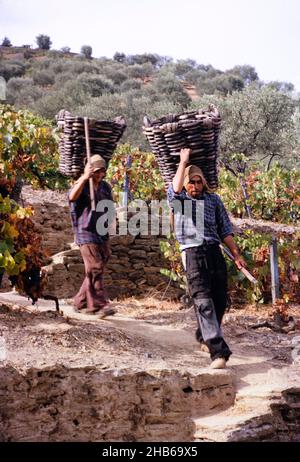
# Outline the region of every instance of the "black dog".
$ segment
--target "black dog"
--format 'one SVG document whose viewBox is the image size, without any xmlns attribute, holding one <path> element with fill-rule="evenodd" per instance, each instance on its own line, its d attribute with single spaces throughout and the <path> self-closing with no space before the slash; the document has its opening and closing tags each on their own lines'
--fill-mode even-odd
<svg viewBox="0 0 300 462">
<path fill-rule="evenodd" d="M 59 312 L 59 302 L 57 297 L 49 295 L 43 293 L 43 284 L 45 277 L 40 268 L 34 266 L 28 270 L 23 272 L 16 276 L 10 276 L 9 279 L 13 287 L 15 286 L 27 295 L 32 301 L 33 306 L 37 301 L 40 298 L 47 300 L 51 300 L 55 301 L 56 311 Z"/>
</svg>

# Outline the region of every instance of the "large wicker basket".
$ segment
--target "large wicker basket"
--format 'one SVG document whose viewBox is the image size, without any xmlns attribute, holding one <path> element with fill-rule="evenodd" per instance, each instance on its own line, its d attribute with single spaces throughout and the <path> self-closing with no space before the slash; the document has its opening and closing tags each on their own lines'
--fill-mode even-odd
<svg viewBox="0 0 300 462">
<path fill-rule="evenodd" d="M 155 155 L 167 189 L 175 174 L 180 160 L 180 149 L 186 147 L 191 149 L 190 163 L 199 166 L 202 170 L 210 188 L 214 190 L 218 187 L 217 160 L 219 145 L 219 136 L 221 124 L 220 114 L 215 106 L 210 105 L 207 110 L 190 111 L 179 114 L 171 114 L 152 121 L 145 115 L 144 120 L 143 131 L 149 142 L 152 150 Z"/>
<path fill-rule="evenodd" d="M 83 173 L 87 155 L 86 152 L 86 145 L 84 123 L 84 117 L 77 117 L 66 111 L 62 110 L 56 117 L 58 126 L 62 131 L 62 135 L 59 144 L 60 160 L 59 171 L 67 176 L 76 177 Z M 113 121 L 89 119 L 89 134 L 91 154 L 100 154 L 108 164 L 116 147 L 118 142 L 122 136 L 126 126 L 125 120 L 121 117 L 118 117 Z"/>
</svg>

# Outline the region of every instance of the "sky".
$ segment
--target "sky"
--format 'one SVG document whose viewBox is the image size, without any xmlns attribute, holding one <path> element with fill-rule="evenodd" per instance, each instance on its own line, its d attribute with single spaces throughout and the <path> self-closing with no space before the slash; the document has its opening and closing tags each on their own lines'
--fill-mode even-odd
<svg viewBox="0 0 300 462">
<path fill-rule="evenodd" d="M 238 65 L 248 64 L 254 66 L 261 80 L 267 82 L 275 80 L 290 82 L 300 91 L 300 64 L 298 59 L 300 42 L 300 0 L 95 0 L 0 0 L 0 40 L 7 36 L 14 45 L 30 44 L 36 48 L 35 37 L 40 34 L 50 35 L 53 50 L 69 46 L 72 52 L 79 53 L 82 45 L 90 45 L 93 50 L 93 57 L 112 57 L 117 50 L 126 54 L 153 53 L 171 57 L 175 60 L 191 58 L 202 64 L 210 64 L 214 67 L 223 71 Z"/>
</svg>

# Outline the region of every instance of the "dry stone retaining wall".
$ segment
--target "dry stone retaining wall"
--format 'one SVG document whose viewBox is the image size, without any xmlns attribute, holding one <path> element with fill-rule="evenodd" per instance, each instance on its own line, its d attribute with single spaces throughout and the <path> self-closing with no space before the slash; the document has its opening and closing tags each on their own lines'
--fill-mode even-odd
<svg viewBox="0 0 300 462">
<path fill-rule="evenodd" d="M 105 287 L 110 298 L 132 295 L 145 294 L 148 289 L 167 287 L 168 279 L 160 273 L 160 269 L 164 267 L 168 267 L 168 263 L 164 259 L 159 248 L 159 240 L 151 237 L 133 236 L 116 236 L 111 239 L 111 243 L 112 255 L 105 270 L 104 281 Z M 84 267 L 78 247 L 73 249 L 56 254 L 52 259 L 52 263 L 45 268 L 47 272 L 47 292 L 60 298 L 66 298 L 73 297 L 79 289 L 84 277 Z M 171 286 L 168 294 L 176 296 L 181 292 L 180 289 Z"/>
<path fill-rule="evenodd" d="M 220 374 L 207 374 L 202 372 L 199 376 L 193 376 L 187 373 L 181 374 L 176 371 L 139 372 L 118 370 L 112 371 L 102 371 L 94 367 L 86 367 L 69 369 L 63 366 L 55 366 L 42 369 L 30 369 L 22 373 L 12 366 L 1 367 L 0 400 L 0 441 L 114 441 L 193 441 L 195 426 L 191 417 L 197 415 L 202 415 L 219 406 L 229 406 L 233 404 L 234 394 L 231 375 L 224 372 Z"/>
</svg>

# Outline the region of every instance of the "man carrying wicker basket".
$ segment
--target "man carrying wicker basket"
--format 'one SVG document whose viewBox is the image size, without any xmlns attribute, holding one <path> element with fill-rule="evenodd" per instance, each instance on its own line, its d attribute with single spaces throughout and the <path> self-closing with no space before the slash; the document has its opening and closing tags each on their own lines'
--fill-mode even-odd
<svg viewBox="0 0 300 462">
<path fill-rule="evenodd" d="M 69 193 L 69 199 L 73 229 L 75 236 L 75 241 L 79 246 L 85 267 L 85 278 L 79 291 L 74 298 L 73 302 L 75 311 L 90 314 L 95 314 L 102 318 L 115 314 L 114 310 L 108 307 L 108 303 L 104 293 L 103 282 L 103 274 L 105 266 L 110 256 L 109 239 L 108 234 L 102 236 L 98 234 L 96 227 L 97 220 L 101 214 L 91 211 L 91 201 L 89 185 L 89 179 L 92 178 L 93 182 L 94 194 L 96 203 L 102 200 L 113 201 L 111 187 L 104 179 L 106 172 L 106 161 L 99 155 L 94 155 L 90 157 L 90 162 L 86 164 L 84 172 L 72 187 Z"/>
<path fill-rule="evenodd" d="M 188 166 L 191 150 L 186 148 L 180 150 L 180 162 L 174 178 L 168 189 L 168 200 L 174 214 L 175 231 L 176 237 L 179 242 L 187 277 L 188 286 L 194 305 L 198 323 L 198 328 L 196 332 L 196 337 L 199 342 L 207 346 L 212 360 L 211 367 L 215 369 L 225 368 L 231 352 L 223 337 L 221 326 L 223 316 L 227 306 L 227 275 L 226 264 L 219 245 L 221 241 L 227 246 L 233 255 L 238 269 L 246 265 L 233 239 L 233 228 L 223 203 L 217 194 L 210 192 L 204 176 L 200 168 L 194 165 Z M 197 212 L 202 209 L 202 227 L 201 220 L 197 220 Z"/>
</svg>

